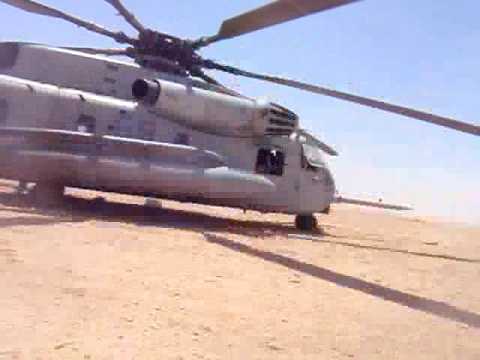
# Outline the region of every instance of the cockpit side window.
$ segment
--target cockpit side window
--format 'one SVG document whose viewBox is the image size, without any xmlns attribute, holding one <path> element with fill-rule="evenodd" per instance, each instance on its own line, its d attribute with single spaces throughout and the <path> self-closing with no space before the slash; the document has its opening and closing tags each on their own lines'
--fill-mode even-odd
<svg viewBox="0 0 480 360">
<path fill-rule="evenodd" d="M 311 165 L 303 155 L 302 156 L 302 168 L 306 169 L 308 171 L 314 172 L 318 172 L 318 169 L 320 168 Z"/>
<path fill-rule="evenodd" d="M 308 144 L 302 144 L 302 167 L 310 171 L 316 172 L 319 168 L 323 168 L 325 166 L 321 151 L 320 149 L 315 146 Z"/>
<path fill-rule="evenodd" d="M 256 168 L 256 172 L 260 174 L 272 175 L 277 176 L 283 176 L 284 172 L 285 162 L 285 154 L 281 151 L 276 149 L 266 148 L 260 148 L 257 155 Z"/>
</svg>

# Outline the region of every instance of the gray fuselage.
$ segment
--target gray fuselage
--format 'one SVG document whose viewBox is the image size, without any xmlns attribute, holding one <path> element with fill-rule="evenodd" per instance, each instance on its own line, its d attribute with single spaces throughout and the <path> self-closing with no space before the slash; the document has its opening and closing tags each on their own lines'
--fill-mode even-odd
<svg viewBox="0 0 480 360">
<path fill-rule="evenodd" d="M 324 211 L 334 199 L 335 187 L 331 174 L 318 149 L 295 129 L 289 134 L 277 133 L 266 125 L 260 128 L 254 115 L 249 116 L 249 101 L 256 106 L 251 112 L 266 119 L 262 106 L 253 100 L 224 95 L 190 80 L 151 71 L 132 64 L 39 45 L 11 43 L 0 43 L 0 126 L 5 129 L 42 129 L 50 132 L 51 143 L 34 140 L 43 135 L 29 132 L 27 137 L 20 132 L 5 132 L 0 139 L 0 177 L 35 182 L 56 181 L 68 186 L 159 197 L 270 212 L 308 214 Z M 176 91 L 170 98 L 165 97 L 157 108 L 137 101 L 132 96 L 132 84 L 138 79 L 158 79 Z M 211 108 L 215 100 L 217 104 L 232 103 L 230 107 Z M 184 119 L 200 122 L 200 126 L 193 126 Z M 183 118 L 179 121 L 175 116 L 177 109 Z M 191 104 L 195 104 L 194 108 L 185 110 Z M 248 130 L 257 131 L 249 136 Z M 232 127 L 230 132 L 220 131 Z"/>
</svg>

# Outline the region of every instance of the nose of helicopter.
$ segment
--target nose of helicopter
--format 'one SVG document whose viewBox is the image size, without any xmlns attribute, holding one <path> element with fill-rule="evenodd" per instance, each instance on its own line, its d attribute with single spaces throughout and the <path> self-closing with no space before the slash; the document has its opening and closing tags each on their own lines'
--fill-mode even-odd
<svg viewBox="0 0 480 360">
<path fill-rule="evenodd" d="M 336 190 L 335 183 L 330 169 L 325 165 L 317 168 L 315 172 L 307 171 L 304 174 L 303 179 L 303 190 L 301 191 L 300 200 L 301 212 L 306 213 L 316 213 L 328 211 L 330 204 L 334 201 Z"/>
<path fill-rule="evenodd" d="M 320 182 L 321 182 L 323 189 L 326 195 L 326 198 L 331 202 L 333 201 L 335 196 L 336 190 L 335 182 L 331 171 L 327 165 L 325 165 L 321 170 L 319 175 L 321 178 Z"/>
</svg>

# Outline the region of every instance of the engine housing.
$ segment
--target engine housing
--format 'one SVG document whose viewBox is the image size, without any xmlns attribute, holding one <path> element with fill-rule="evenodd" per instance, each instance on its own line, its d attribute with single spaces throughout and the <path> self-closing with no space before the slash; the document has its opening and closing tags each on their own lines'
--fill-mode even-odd
<svg viewBox="0 0 480 360">
<path fill-rule="evenodd" d="M 298 116 L 290 110 L 275 104 L 260 100 L 254 100 L 242 97 L 238 97 L 163 80 L 138 79 L 132 86 L 132 95 L 145 106 L 149 107 L 160 115 L 164 116 L 184 126 L 200 131 L 223 136 L 242 137 L 280 136 L 288 136 L 298 128 Z"/>
</svg>

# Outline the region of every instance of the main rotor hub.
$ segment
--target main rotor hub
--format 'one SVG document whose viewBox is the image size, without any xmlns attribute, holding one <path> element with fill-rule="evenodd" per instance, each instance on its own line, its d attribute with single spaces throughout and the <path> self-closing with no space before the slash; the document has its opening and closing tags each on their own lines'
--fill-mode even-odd
<svg viewBox="0 0 480 360">
<path fill-rule="evenodd" d="M 184 73 L 191 74 L 195 72 L 198 67 L 202 66 L 203 60 L 199 54 L 197 54 L 193 46 L 192 42 L 151 30 L 147 30 L 140 34 L 134 49 L 135 49 L 138 59 L 142 65 L 149 65 L 155 68 L 158 66 L 162 68 L 168 67 L 178 73 Z"/>
</svg>

